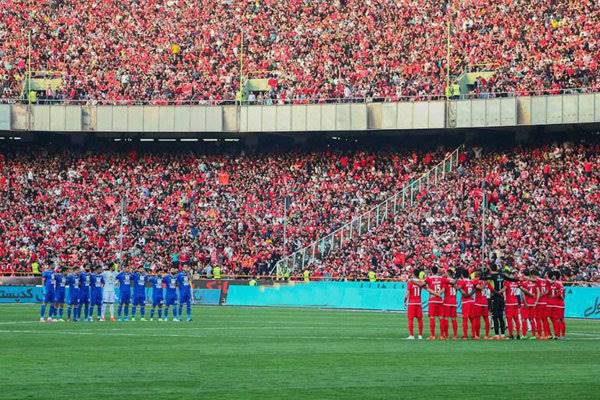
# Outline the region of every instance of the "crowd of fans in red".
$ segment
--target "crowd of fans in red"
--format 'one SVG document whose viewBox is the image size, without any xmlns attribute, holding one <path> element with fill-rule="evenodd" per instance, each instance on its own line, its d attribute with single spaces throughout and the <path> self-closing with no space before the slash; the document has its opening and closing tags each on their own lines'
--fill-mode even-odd
<svg viewBox="0 0 600 400">
<path fill-rule="evenodd" d="M 0 154 L 0 267 L 4 272 L 29 271 L 33 262 L 72 266 L 109 264 L 122 258 L 127 263 L 153 268 L 158 265 L 190 263 L 201 270 L 207 265 L 220 265 L 224 273 L 241 274 L 267 270 L 283 251 L 284 200 L 287 195 L 291 200 L 287 213 L 286 238 L 289 252 L 319 238 L 390 195 L 434 163 L 440 152 L 419 153 L 382 151 L 374 152 L 286 152 L 254 154 L 214 155 L 189 152 L 114 151 L 86 152 L 63 149 L 7 150 Z"/>
<path fill-rule="evenodd" d="M 42 265 L 104 265 L 120 262 L 152 268 L 156 266 L 190 264 L 199 272 L 220 265 L 224 274 L 246 275 L 267 274 L 283 254 L 284 198 L 289 196 L 286 255 L 331 232 L 387 198 L 444 157 L 445 150 L 418 153 L 406 150 L 286 152 L 200 154 L 192 151 L 107 150 L 83 151 L 66 148 L 6 148 L 0 152 L 0 269 L 5 273 L 30 271 L 34 261 Z M 381 278 L 406 277 L 415 266 L 476 267 L 482 263 L 481 240 L 483 190 L 486 194 L 485 262 L 507 263 L 517 268 L 559 268 L 570 280 L 600 280 L 600 145 L 566 143 L 493 152 L 471 147 L 459 156 L 460 166 L 442 180 L 419 191 L 414 205 L 389 218 L 381 225 L 360 237 L 356 236 L 323 260 L 313 260 L 309 267 L 313 278 L 364 277 L 371 269 Z"/>
<path fill-rule="evenodd" d="M 451 76 L 457 77 L 474 65 L 487 64 L 483 68 L 497 71 L 492 80 L 478 80 L 478 92 L 555 92 L 562 88 L 587 88 L 593 91 L 600 90 L 598 67 L 600 60 L 600 9 L 596 0 L 558 1 L 471 0 L 440 2 L 429 0 L 253 0 L 216 0 L 199 2 L 195 0 L 77 0 L 3 0 L 0 4 L 0 98 L 19 98 L 30 60 L 33 71 L 56 71 L 65 75 L 63 90 L 46 92 L 46 98 L 66 100 L 171 102 L 234 100 L 239 87 L 240 63 L 243 59 L 243 76 L 269 79 L 270 92 L 259 95 L 268 102 L 286 102 L 323 101 L 329 98 L 385 98 L 391 100 L 406 96 L 445 95 L 447 21 L 451 21 Z"/>
<path fill-rule="evenodd" d="M 518 148 L 500 152 L 487 152 L 474 148 L 461 157 L 467 161 L 438 184 L 422 190 L 415 205 L 393 217 L 364 237 L 353 240 L 340 251 L 312 264 L 309 268 L 313 276 L 325 279 L 341 276 L 365 277 L 370 269 L 376 272 L 379 278 L 407 278 L 415 267 L 462 267 L 474 270 L 483 264 L 496 263 L 501 267 L 507 265 L 518 269 L 561 270 L 564 280 L 600 282 L 600 146 L 563 144 L 529 149 Z M 483 192 L 486 191 L 485 247 L 482 253 Z"/>
</svg>

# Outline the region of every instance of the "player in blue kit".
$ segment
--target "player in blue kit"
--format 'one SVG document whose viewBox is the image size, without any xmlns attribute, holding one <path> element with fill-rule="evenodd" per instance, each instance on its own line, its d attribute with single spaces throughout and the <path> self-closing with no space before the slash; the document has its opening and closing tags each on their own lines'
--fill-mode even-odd
<svg viewBox="0 0 600 400">
<path fill-rule="evenodd" d="M 79 275 L 80 279 L 79 302 L 79 306 L 77 310 L 77 320 L 81 320 L 81 313 L 83 308 L 84 315 L 83 320 L 87 321 L 89 316 L 90 296 L 91 276 L 88 269 L 82 268 Z"/>
<path fill-rule="evenodd" d="M 75 268 L 71 268 L 69 273 L 67 276 L 67 285 L 69 289 L 69 301 L 67 311 L 67 319 L 71 321 L 71 315 L 73 315 L 73 321 L 78 321 L 77 315 L 79 307 L 80 277 Z"/>
<path fill-rule="evenodd" d="M 129 267 L 125 266 L 124 271 L 120 272 L 117 275 L 116 279 L 119 285 L 119 305 L 117 313 L 118 321 L 128 321 L 129 311 L 129 306 L 131 298 L 131 287 L 132 275 L 130 272 Z M 122 319 L 123 309 L 124 307 L 124 313 L 125 317 L 126 318 Z"/>
<path fill-rule="evenodd" d="M 42 283 L 44 290 L 44 298 L 43 302 L 41 306 L 40 315 L 40 321 L 45 322 L 46 309 L 49 305 L 48 316 L 48 321 L 52 321 L 52 317 L 54 310 L 54 294 L 56 285 L 56 281 L 54 275 L 54 271 L 50 267 L 46 267 L 48 268 L 42 273 Z"/>
<path fill-rule="evenodd" d="M 191 304 L 192 294 L 191 281 L 188 270 L 187 265 L 182 272 L 181 270 L 176 276 L 176 280 L 179 291 L 179 306 L 178 315 L 182 320 L 183 305 L 186 304 L 187 322 L 191 321 Z"/>
<path fill-rule="evenodd" d="M 163 283 L 166 289 L 165 305 L 164 314 L 164 321 L 168 321 L 168 314 L 169 306 L 173 307 L 172 308 L 173 320 L 177 322 L 180 320 L 177 317 L 177 290 L 176 279 L 174 275 L 176 270 L 173 267 L 168 274 L 163 277 Z"/>
<path fill-rule="evenodd" d="M 137 271 L 132 274 L 133 286 L 133 298 L 132 317 L 132 321 L 135 321 L 137 305 L 140 307 L 140 311 L 141 321 L 146 321 L 145 316 L 146 284 L 148 281 L 148 277 L 145 272 L 142 266 Z"/>
<path fill-rule="evenodd" d="M 150 313 L 150 321 L 152 321 L 155 313 L 156 308 L 158 308 L 158 320 L 161 321 L 162 319 L 162 307 L 164 296 L 163 291 L 163 282 L 160 270 L 157 270 L 154 274 L 149 277 L 149 281 L 152 287 L 152 307 Z"/>
<path fill-rule="evenodd" d="M 65 267 L 61 267 L 59 272 L 55 273 L 56 286 L 54 296 L 54 307 L 55 319 L 58 312 L 58 321 L 64 322 L 63 316 L 64 312 L 65 296 L 66 292 L 67 280 L 65 275 L 66 269 Z"/>
<path fill-rule="evenodd" d="M 98 308 L 97 309 L 97 319 L 100 320 L 102 307 L 103 293 L 102 293 L 105 282 L 102 273 L 102 267 L 96 267 L 93 273 L 90 274 L 91 290 L 90 294 L 91 306 L 88 321 L 93 322 L 93 315 L 94 307 Z"/>
</svg>

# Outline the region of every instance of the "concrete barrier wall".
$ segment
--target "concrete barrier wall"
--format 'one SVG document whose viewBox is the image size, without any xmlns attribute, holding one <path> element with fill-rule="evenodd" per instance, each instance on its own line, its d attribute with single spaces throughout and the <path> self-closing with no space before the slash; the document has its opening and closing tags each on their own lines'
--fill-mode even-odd
<svg viewBox="0 0 600 400">
<path fill-rule="evenodd" d="M 143 133 L 274 132 L 333 132 L 383 130 L 411 130 L 457 128 L 505 127 L 516 126 L 588 123 L 600 122 L 600 93 L 547 96 L 515 97 L 484 99 L 453 100 L 449 122 L 446 121 L 447 105 L 446 101 L 434 101 L 387 103 L 349 103 L 298 105 L 192 106 L 100 106 L 34 105 L 30 107 L 26 104 L 0 105 L 0 131 L 30 130 L 35 131 L 68 132 Z"/>
</svg>

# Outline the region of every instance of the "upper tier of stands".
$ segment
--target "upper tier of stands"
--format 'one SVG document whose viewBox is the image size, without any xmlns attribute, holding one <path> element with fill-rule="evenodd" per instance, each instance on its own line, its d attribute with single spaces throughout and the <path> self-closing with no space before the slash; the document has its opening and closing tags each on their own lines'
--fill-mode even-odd
<svg viewBox="0 0 600 400">
<path fill-rule="evenodd" d="M 234 99 L 239 88 L 241 58 L 244 76 L 269 79 L 270 91 L 258 96 L 270 102 L 321 100 L 330 98 L 373 97 L 391 100 L 406 96 L 444 95 L 446 86 L 447 20 L 451 20 L 451 42 L 450 71 L 453 79 L 476 65 L 484 64 L 497 74 L 489 80 L 479 80 L 475 92 L 556 92 L 562 88 L 587 88 L 593 91 L 600 90 L 598 67 L 600 60 L 600 8 L 596 0 L 560 1 L 550 0 L 502 1 L 472 0 L 445 2 L 429 0 L 216 0 L 199 2 L 195 0 L 73 0 L 3 0 L 0 4 L 0 98 L 20 98 L 26 71 L 57 71 L 65 75 L 63 90 L 49 91 L 44 95 L 50 99 L 113 101 L 141 100 L 155 103 Z"/>
</svg>

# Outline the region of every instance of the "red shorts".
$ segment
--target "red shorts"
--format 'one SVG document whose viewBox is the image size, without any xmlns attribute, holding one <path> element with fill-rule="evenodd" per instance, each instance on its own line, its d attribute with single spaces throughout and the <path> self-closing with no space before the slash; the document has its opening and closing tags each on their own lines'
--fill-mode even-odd
<svg viewBox="0 0 600 400">
<path fill-rule="evenodd" d="M 428 315 L 431 317 L 443 317 L 444 315 L 444 307 L 442 303 L 429 303 L 428 306 Z"/>
<path fill-rule="evenodd" d="M 522 306 L 521 312 L 522 318 L 523 320 L 536 318 L 537 315 L 536 308 L 537 307 L 525 306 L 523 308 Z"/>
<path fill-rule="evenodd" d="M 536 317 L 539 318 L 549 318 L 549 310 L 546 304 L 538 304 L 536 307 Z"/>
<path fill-rule="evenodd" d="M 444 305 L 446 304 L 443 305 L 444 311 L 444 317 L 451 318 L 456 318 L 457 316 L 457 306 L 455 305 Z"/>
<path fill-rule="evenodd" d="M 507 319 L 513 318 L 518 318 L 519 314 L 519 308 L 521 308 L 517 305 L 507 305 L 505 308 L 506 315 Z"/>
<path fill-rule="evenodd" d="M 474 304 L 472 308 L 471 316 L 476 318 L 483 317 L 489 317 L 489 315 L 488 306 L 486 306 Z"/>
<path fill-rule="evenodd" d="M 422 306 L 419 304 L 409 304 L 407 310 L 408 315 L 408 319 L 410 319 L 417 318 L 422 319 L 423 315 L 422 310 Z"/>
<path fill-rule="evenodd" d="M 472 313 L 472 309 L 474 304 L 473 301 L 469 301 L 469 302 L 462 303 L 462 317 L 465 318 L 470 318 Z"/>
<path fill-rule="evenodd" d="M 548 307 L 550 318 L 555 319 L 564 319 L 564 307 L 558 306 L 551 306 L 553 307 Z"/>
</svg>

